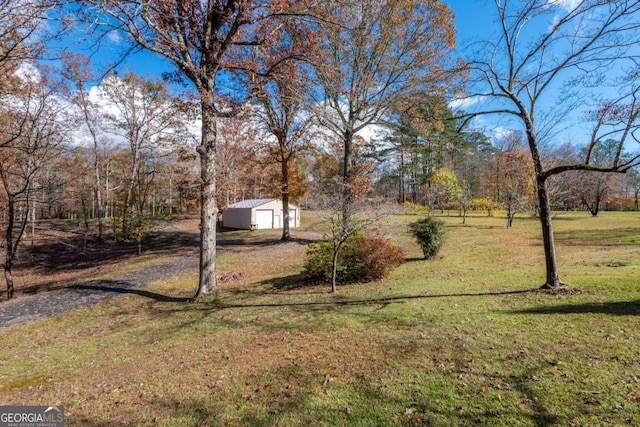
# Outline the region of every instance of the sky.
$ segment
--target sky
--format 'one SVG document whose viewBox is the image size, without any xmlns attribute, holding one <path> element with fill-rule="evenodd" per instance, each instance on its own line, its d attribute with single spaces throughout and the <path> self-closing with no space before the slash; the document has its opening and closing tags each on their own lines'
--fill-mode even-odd
<svg viewBox="0 0 640 427">
<path fill-rule="evenodd" d="M 496 39 L 497 22 L 494 17 L 495 0 L 442 0 L 449 5 L 455 14 L 458 48 L 461 53 L 466 46 L 476 41 L 486 39 Z M 593 123 L 585 121 L 586 113 L 598 102 L 598 96 L 605 98 L 613 98 L 618 96 L 617 88 L 601 86 L 590 91 L 580 87 L 579 95 L 584 96 L 561 121 L 547 121 L 553 124 L 553 130 L 546 141 L 551 147 L 567 143 L 578 146 L 583 145 L 590 139 Z M 554 13 L 528 20 L 524 31 L 519 38 L 537 41 L 539 34 L 548 32 L 560 16 L 580 5 L 581 0 L 546 0 L 547 5 L 557 7 L 550 10 Z M 538 103 L 539 110 L 538 121 L 547 112 L 558 111 L 557 106 L 563 106 L 562 101 L 574 99 L 565 96 L 561 86 L 572 77 L 573 71 L 568 71 L 557 76 L 556 83 L 545 92 Z M 523 130 L 522 124 L 505 116 L 479 116 L 472 122 L 473 126 L 485 128 L 487 133 L 498 138 L 510 129 Z M 487 100 L 473 98 L 458 101 L 455 105 L 468 111 L 486 106 Z M 622 67 L 617 64 L 612 68 L 607 70 L 605 77 L 610 78 L 622 75 Z M 627 150 L 638 151 L 639 146 L 630 144 Z M 549 52 L 548 58 L 554 53 Z"/>
<path fill-rule="evenodd" d="M 450 6 L 455 15 L 455 23 L 457 34 L 457 43 L 460 50 L 471 42 L 491 37 L 495 30 L 495 21 L 492 16 L 493 10 L 495 9 L 494 0 L 441 0 Z M 123 74 L 133 70 L 139 74 L 159 78 L 163 72 L 174 70 L 169 62 L 151 53 L 143 52 L 130 57 L 118 67 L 118 73 Z M 511 129 L 521 129 L 521 125 L 503 117 L 493 116 L 481 116 L 472 122 L 473 127 L 480 128 L 493 137 L 498 138 L 502 136 Z M 556 145 L 566 142 L 579 143 L 580 140 L 586 138 L 588 132 L 584 128 L 584 123 L 580 123 L 580 111 L 573 119 L 574 123 L 568 124 L 566 129 L 554 136 Z M 99 54 L 95 56 L 94 63 L 98 66 L 106 64 L 112 60 L 114 53 L 119 46 L 120 41 L 118 37 L 114 36 L 101 47 Z M 579 0 L 547 0 L 549 4 L 553 4 L 565 9 L 574 7 Z M 478 103 L 476 98 L 457 105 L 468 108 L 474 108 L 473 102 Z M 542 22 L 536 31 L 545 31 L 545 26 L 552 25 L 552 22 Z"/>
<path fill-rule="evenodd" d="M 485 23 L 489 16 L 487 2 L 491 3 L 493 0 L 443 0 L 443 2 L 449 5 L 455 14 L 455 20 L 457 35 L 458 45 L 460 45 L 466 40 L 474 39 L 481 35 L 486 35 L 491 30 Z M 119 72 L 123 72 L 134 71 L 140 74 L 159 77 L 162 72 L 173 71 L 171 64 L 154 54 L 143 52 L 130 57 L 118 68 Z M 121 41 L 117 36 L 113 36 L 101 49 L 99 54 L 95 58 L 96 65 L 105 65 L 110 61 L 118 46 Z"/>
</svg>

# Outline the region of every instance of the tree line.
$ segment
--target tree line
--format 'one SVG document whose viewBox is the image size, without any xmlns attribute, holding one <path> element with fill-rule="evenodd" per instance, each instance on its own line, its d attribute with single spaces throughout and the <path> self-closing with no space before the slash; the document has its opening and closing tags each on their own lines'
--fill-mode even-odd
<svg viewBox="0 0 640 427">
<path fill-rule="evenodd" d="M 290 200 L 334 212 L 339 243 L 359 229 L 360 216 L 372 203 L 393 202 L 410 208 L 459 209 L 464 219 L 468 210 L 506 211 L 509 226 L 518 212 L 532 212 L 540 218 L 547 262 L 546 287 L 561 287 L 555 256 L 550 209 L 588 209 L 595 217 L 601 209 L 638 209 L 638 154 L 628 144 L 637 140 L 639 83 L 636 50 L 640 2 L 631 0 L 562 2 L 534 1 L 495 4 L 496 38 L 476 41 L 472 50 L 457 58 L 453 12 L 441 1 L 416 0 L 300 2 L 219 0 L 85 1 L 75 2 L 39 0 L 17 7 L 14 1 L 0 0 L 0 175 L 5 226 L 5 277 L 11 298 L 13 259 L 30 222 L 53 217 L 78 219 L 89 236 L 90 220 L 97 220 L 98 242 L 107 236 L 141 242 L 154 216 L 196 210 L 200 212 L 200 276 L 196 297 L 215 292 L 216 221 L 221 210 L 237 200 L 267 196 L 282 198 L 287 215 Z M 129 73 L 118 75 L 117 63 L 136 50 L 146 50 L 172 63 L 175 71 L 158 80 Z M 121 41 L 122 54 L 107 73 L 92 69 L 90 57 L 71 52 L 87 46 L 95 52 L 115 35 Z M 560 144 L 556 125 L 571 114 L 581 114 L 580 127 L 589 132 Z M 477 116 L 511 116 L 513 131 L 480 126 Z M 64 46 L 82 33 L 83 46 Z M 282 239 L 291 238 L 287 218 Z"/>
</svg>

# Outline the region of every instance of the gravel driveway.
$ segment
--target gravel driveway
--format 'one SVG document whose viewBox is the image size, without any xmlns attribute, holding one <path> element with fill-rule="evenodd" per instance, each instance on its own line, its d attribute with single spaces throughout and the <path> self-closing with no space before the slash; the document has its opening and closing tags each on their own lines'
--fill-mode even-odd
<svg viewBox="0 0 640 427">
<path fill-rule="evenodd" d="M 87 305 L 99 303 L 125 293 L 136 293 L 167 301 L 185 300 L 181 298 L 167 297 L 140 290 L 148 283 L 169 278 L 183 273 L 198 267 L 198 253 L 189 252 L 189 256 L 183 256 L 133 272 L 118 278 L 88 282 L 58 290 L 21 298 L 0 304 L 0 327 L 3 327 L 36 319 L 45 316 L 57 314 Z"/>
</svg>

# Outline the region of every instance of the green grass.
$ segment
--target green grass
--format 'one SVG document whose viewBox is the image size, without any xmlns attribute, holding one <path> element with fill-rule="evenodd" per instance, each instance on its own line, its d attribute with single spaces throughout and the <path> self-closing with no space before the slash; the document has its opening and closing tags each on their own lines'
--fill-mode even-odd
<svg viewBox="0 0 640 427">
<path fill-rule="evenodd" d="M 406 248 L 408 261 L 382 282 L 343 286 L 336 295 L 328 293 L 329 286 L 296 286 L 305 246 L 297 245 L 294 252 L 276 250 L 276 246 L 236 247 L 220 256 L 221 271 L 243 271 L 246 280 L 222 286 L 219 296 L 192 303 L 165 302 L 133 294 L 63 315 L 0 329 L 0 403 L 5 404 L 64 404 L 68 425 L 140 425 L 181 426 L 206 425 L 288 426 L 311 425 L 391 425 L 600 426 L 640 425 L 640 217 L 637 213 L 603 213 L 597 219 L 582 213 L 556 215 L 555 224 L 561 276 L 572 291 L 555 295 L 534 291 L 544 280 L 543 256 L 537 219 L 517 216 L 513 229 L 506 229 L 506 219 L 471 216 L 464 227 L 455 215 L 442 217 L 448 224 L 445 244 L 434 261 L 420 261 L 421 253 L 405 227 L 417 216 L 388 217 L 380 230 Z M 195 272 L 145 288 L 160 295 L 191 296 L 198 280 Z M 234 232 L 230 238 L 256 244 L 279 237 L 274 232 Z M 318 225 L 313 217 L 307 222 L 314 230 Z M 277 259 L 261 268 L 267 256 Z"/>
</svg>

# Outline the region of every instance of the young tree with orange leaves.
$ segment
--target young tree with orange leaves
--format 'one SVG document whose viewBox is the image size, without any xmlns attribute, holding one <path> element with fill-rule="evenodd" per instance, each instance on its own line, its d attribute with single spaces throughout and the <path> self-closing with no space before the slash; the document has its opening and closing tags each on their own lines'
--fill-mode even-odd
<svg viewBox="0 0 640 427">
<path fill-rule="evenodd" d="M 526 150 L 526 143 L 521 133 L 513 131 L 494 141 L 494 148 L 483 175 L 484 187 L 494 202 L 505 209 L 507 214 L 507 228 L 511 228 L 515 216 L 518 212 L 533 211 L 535 206 L 535 186 L 532 178 L 534 170 L 532 161 Z"/>
</svg>

